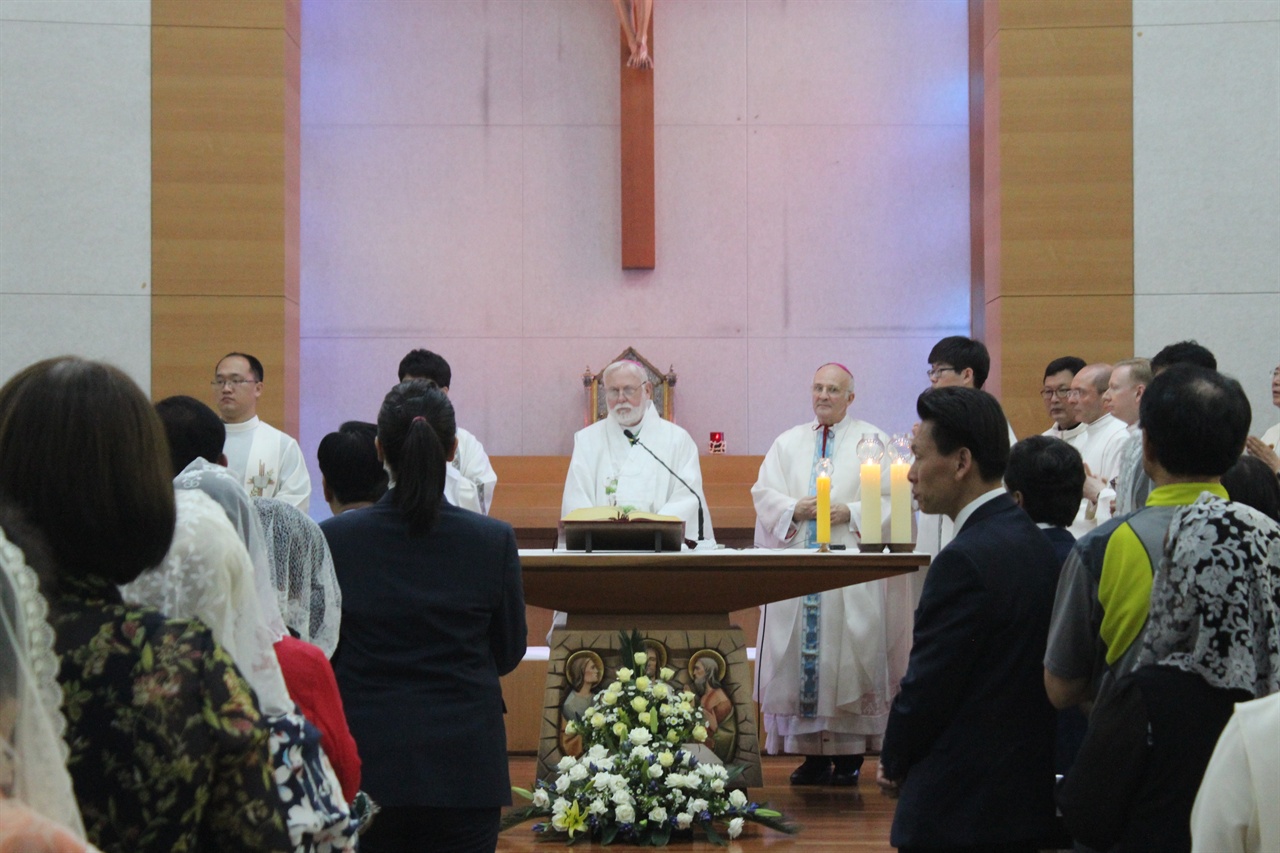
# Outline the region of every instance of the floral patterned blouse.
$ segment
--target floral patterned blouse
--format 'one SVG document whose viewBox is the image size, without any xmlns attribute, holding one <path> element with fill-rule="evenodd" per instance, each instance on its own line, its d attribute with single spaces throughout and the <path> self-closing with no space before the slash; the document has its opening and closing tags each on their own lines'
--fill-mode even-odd
<svg viewBox="0 0 1280 853">
<path fill-rule="evenodd" d="M 124 606 L 116 588 L 103 580 L 63 578 L 51 604 L 50 621 L 56 633 L 70 756 L 68 763 L 89 839 L 105 852 L 287 851 L 292 848 L 268 753 L 268 733 L 251 690 L 204 624 L 191 620 L 169 620 L 154 610 Z"/>
</svg>

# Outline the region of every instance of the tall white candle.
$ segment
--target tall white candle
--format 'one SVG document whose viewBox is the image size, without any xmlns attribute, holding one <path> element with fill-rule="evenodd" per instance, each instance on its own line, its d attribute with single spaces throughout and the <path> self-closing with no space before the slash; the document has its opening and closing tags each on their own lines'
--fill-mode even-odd
<svg viewBox="0 0 1280 853">
<path fill-rule="evenodd" d="M 861 465 L 860 474 L 861 515 L 860 523 L 861 541 L 867 544 L 878 544 L 882 542 L 881 526 L 882 522 L 881 499 L 881 465 L 877 462 L 866 462 Z"/>
<path fill-rule="evenodd" d="M 894 461 L 891 465 L 891 508 L 890 539 L 891 543 L 912 543 L 911 518 L 911 503 L 910 484 L 907 478 L 911 463 Z"/>
</svg>

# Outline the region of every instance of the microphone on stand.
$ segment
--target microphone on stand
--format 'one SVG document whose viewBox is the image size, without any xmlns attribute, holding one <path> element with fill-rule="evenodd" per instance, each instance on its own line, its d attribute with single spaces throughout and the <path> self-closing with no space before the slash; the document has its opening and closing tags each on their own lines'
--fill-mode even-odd
<svg viewBox="0 0 1280 853">
<path fill-rule="evenodd" d="M 639 441 L 639 437 L 629 429 L 624 429 L 623 434 L 629 440 L 631 444 L 640 446 L 644 449 L 664 468 L 691 492 L 697 502 L 698 508 L 698 541 L 704 541 L 704 512 L 701 498 L 695 490 L 678 474 L 649 448 Z"/>
</svg>

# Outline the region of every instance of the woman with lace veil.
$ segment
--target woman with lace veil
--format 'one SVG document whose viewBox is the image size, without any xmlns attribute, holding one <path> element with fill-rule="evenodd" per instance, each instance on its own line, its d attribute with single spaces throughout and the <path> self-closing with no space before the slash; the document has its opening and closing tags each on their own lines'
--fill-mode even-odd
<svg viewBox="0 0 1280 853">
<path fill-rule="evenodd" d="M 172 545 L 160 564 L 120 589 L 126 601 L 156 608 L 173 617 L 197 618 L 211 627 L 215 638 L 225 646 L 256 692 L 270 732 L 270 756 L 287 814 L 292 849 L 300 853 L 353 850 L 359 823 L 353 819 L 339 781 L 321 743 L 321 732 L 295 707 L 277 652 L 277 644 L 287 635 L 271 579 L 270 559 L 258 516 L 244 487 L 223 467 L 197 457 L 174 480 L 177 517 Z"/>
<path fill-rule="evenodd" d="M 233 850 L 282 851 L 291 849 L 280 792 L 272 780 L 267 729 L 252 690 L 207 627 L 194 620 L 170 619 L 153 609 L 125 605 L 117 589 L 164 557 L 174 535 L 175 505 L 166 443 L 160 422 L 142 391 L 120 369 L 83 359 L 66 357 L 41 361 L 19 372 L 0 389 L 0 489 L 49 545 L 51 568 L 47 594 L 70 754 L 67 763 L 88 839 L 106 853 Z"/>
<path fill-rule="evenodd" d="M 329 549 L 318 524 L 295 506 L 275 498 L 254 498 L 253 502 L 259 516 L 272 566 L 272 577 L 279 607 L 288 630 L 300 639 L 319 648 L 326 657 L 331 657 L 337 646 L 341 613 L 341 595 Z"/>
<path fill-rule="evenodd" d="M 321 731 L 323 747 L 328 755 L 348 801 L 354 802 L 360 789 L 360 760 L 356 744 L 349 730 L 335 675 L 328 659 L 336 647 L 340 612 L 340 595 L 328 546 L 318 525 L 295 506 L 273 498 L 254 498 L 270 551 L 277 594 L 289 633 L 274 645 L 290 694 L 308 720 Z"/>
<path fill-rule="evenodd" d="M 61 711 L 61 690 L 57 682 L 58 662 L 53 646 L 53 633 L 47 622 L 47 605 L 39 590 L 39 580 L 16 542 L 22 542 L 26 551 L 34 550 L 34 534 L 18 535 L 22 527 L 9 507 L 0 504 L 0 850 L 19 850 L 34 853 L 80 853 L 94 849 L 85 841 L 83 824 L 66 768 L 67 748 L 63 739 L 66 723 Z"/>
</svg>

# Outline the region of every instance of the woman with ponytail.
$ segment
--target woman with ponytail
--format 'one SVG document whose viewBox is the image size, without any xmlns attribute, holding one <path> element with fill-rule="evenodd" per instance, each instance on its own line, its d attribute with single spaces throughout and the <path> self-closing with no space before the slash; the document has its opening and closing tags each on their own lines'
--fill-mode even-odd
<svg viewBox="0 0 1280 853">
<path fill-rule="evenodd" d="M 512 671 L 524 656 L 526 632 L 523 593 L 514 531 L 506 523 L 452 506 L 443 499 L 447 466 L 457 447 L 454 413 L 447 396 L 426 380 L 401 383 L 386 396 L 378 417 L 377 448 L 393 484 L 376 504 L 322 522 L 343 595 L 339 647 L 332 660 L 350 725 L 362 758 L 363 789 L 383 808 L 361 840 L 362 853 L 394 851 L 494 851 L 501 807 L 511 803 L 500 675 Z"/>
</svg>

